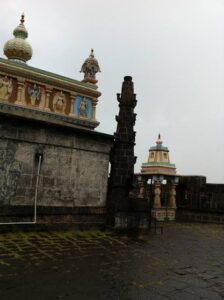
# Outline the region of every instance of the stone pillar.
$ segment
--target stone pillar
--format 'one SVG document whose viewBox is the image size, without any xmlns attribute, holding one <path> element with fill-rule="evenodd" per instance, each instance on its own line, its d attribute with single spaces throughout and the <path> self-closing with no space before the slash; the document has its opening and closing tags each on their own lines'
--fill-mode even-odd
<svg viewBox="0 0 224 300">
<path fill-rule="evenodd" d="M 25 86 L 24 82 L 20 81 L 18 81 L 17 88 L 17 101 L 16 99 L 15 104 L 19 105 L 23 105 L 27 104 L 25 102 Z"/>
<path fill-rule="evenodd" d="M 45 103 L 44 108 L 46 111 L 50 111 L 49 104 L 50 97 L 52 90 L 50 88 L 46 88 L 45 95 Z"/>
<path fill-rule="evenodd" d="M 174 208 L 175 210 L 176 206 L 176 185 L 172 183 L 171 184 L 169 196 L 169 200 L 168 207 L 170 208 Z"/>
<path fill-rule="evenodd" d="M 70 109 L 69 116 L 74 117 L 75 116 L 74 111 L 74 106 L 76 94 L 71 93 L 70 96 Z"/>
<path fill-rule="evenodd" d="M 92 119 L 95 120 L 96 120 L 96 111 L 97 99 L 92 99 Z"/>
<path fill-rule="evenodd" d="M 41 89 L 41 98 L 39 106 L 40 109 L 44 109 L 45 105 L 46 94 L 44 88 L 43 87 L 39 88 Z"/>
<path fill-rule="evenodd" d="M 158 209 L 156 208 L 161 208 L 161 199 L 160 197 L 161 193 L 160 182 L 155 182 L 154 187 L 155 185 L 154 194 L 154 199 L 153 208 Z"/>
</svg>

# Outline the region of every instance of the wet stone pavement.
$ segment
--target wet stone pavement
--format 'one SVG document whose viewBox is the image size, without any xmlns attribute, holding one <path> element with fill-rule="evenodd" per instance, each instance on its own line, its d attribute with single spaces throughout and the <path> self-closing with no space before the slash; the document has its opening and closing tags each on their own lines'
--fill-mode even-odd
<svg viewBox="0 0 224 300">
<path fill-rule="evenodd" d="M 149 299 L 157 300 L 168 299 L 192 300 L 197 299 L 224 299 L 224 225 L 174 223 L 164 225 L 164 235 L 151 233 L 147 236 L 131 237 L 116 235 L 110 232 L 88 231 L 39 232 L 0 234 L 0 300 L 28 300 L 75 299 L 80 300 L 85 299 L 110 299 L 114 300 Z"/>
</svg>

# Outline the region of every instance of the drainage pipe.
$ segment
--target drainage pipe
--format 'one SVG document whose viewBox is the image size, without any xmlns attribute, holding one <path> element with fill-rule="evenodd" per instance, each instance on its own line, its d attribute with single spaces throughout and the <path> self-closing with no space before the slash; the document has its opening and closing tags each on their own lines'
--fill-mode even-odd
<svg viewBox="0 0 224 300">
<path fill-rule="evenodd" d="M 39 183 L 40 171 L 43 155 L 38 153 L 37 155 L 38 159 L 38 166 L 36 182 L 35 188 L 34 205 L 34 214 L 33 221 L 27 222 L 10 222 L 0 223 L 0 225 L 8 225 L 25 224 L 36 224 L 37 222 L 37 207 L 38 191 Z"/>
</svg>

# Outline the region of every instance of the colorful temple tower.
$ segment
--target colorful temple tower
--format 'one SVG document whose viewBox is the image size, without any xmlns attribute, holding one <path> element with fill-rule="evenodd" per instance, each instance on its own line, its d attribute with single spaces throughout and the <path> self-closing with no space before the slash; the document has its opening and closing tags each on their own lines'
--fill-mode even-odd
<svg viewBox="0 0 224 300">
<path fill-rule="evenodd" d="M 150 147 L 149 152 L 148 161 L 142 164 L 141 171 L 141 177 L 144 178 L 143 182 L 149 182 L 154 191 L 154 195 L 152 203 L 152 215 L 155 219 L 160 220 L 175 220 L 176 200 L 176 186 L 178 182 L 178 178 L 176 174 L 176 169 L 175 164 L 170 164 L 169 152 L 168 148 L 163 145 L 160 134 L 159 134 L 156 142 L 156 146 Z M 166 185 L 165 189 L 168 191 L 169 197 L 168 202 L 163 205 L 161 203 L 161 188 Z M 145 192 L 142 184 L 141 195 Z"/>
</svg>

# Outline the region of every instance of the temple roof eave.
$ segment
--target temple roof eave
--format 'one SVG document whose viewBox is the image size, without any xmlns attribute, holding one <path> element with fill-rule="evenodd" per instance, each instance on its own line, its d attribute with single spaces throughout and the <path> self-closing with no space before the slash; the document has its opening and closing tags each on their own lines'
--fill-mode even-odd
<svg viewBox="0 0 224 300">
<path fill-rule="evenodd" d="M 141 169 L 141 174 L 144 175 L 144 174 L 147 175 L 165 175 L 176 176 L 176 169 L 164 168 L 156 168 L 152 170 L 150 169 L 145 168 L 146 169 L 142 168 L 144 169 Z"/>
<path fill-rule="evenodd" d="M 78 117 L 73 117 L 59 113 L 44 111 L 38 108 L 23 106 L 11 103 L 1 102 L 0 100 L 0 115 L 3 115 L 20 119 L 27 119 L 39 122 L 44 122 L 49 124 L 53 124 L 61 126 L 81 128 L 84 130 L 89 130 L 91 131 L 96 128 L 99 124 L 99 122 L 95 120 L 83 119 L 82 119 Z"/>
<path fill-rule="evenodd" d="M 150 162 L 146 163 L 143 163 L 141 169 L 141 174 L 150 175 L 160 175 L 175 176 L 176 174 L 176 169 L 175 164 L 171 164 L 166 162 Z"/>
<path fill-rule="evenodd" d="M 158 146 L 160 147 L 156 146 L 151 146 L 153 147 L 150 147 L 149 151 L 164 151 L 169 152 L 168 148 L 163 146 Z"/>
<path fill-rule="evenodd" d="M 168 173 L 170 172 L 142 172 L 134 175 L 139 176 L 145 176 L 147 177 L 160 176 L 160 175 L 170 177 L 176 177 L 180 176 L 175 173 L 177 172 L 170 173 L 172 172 Z"/>
<path fill-rule="evenodd" d="M 176 168 L 175 164 L 172 164 L 168 162 L 145 162 L 147 163 L 142 163 L 142 167 L 153 167 L 158 166 L 170 168 Z"/>
</svg>

